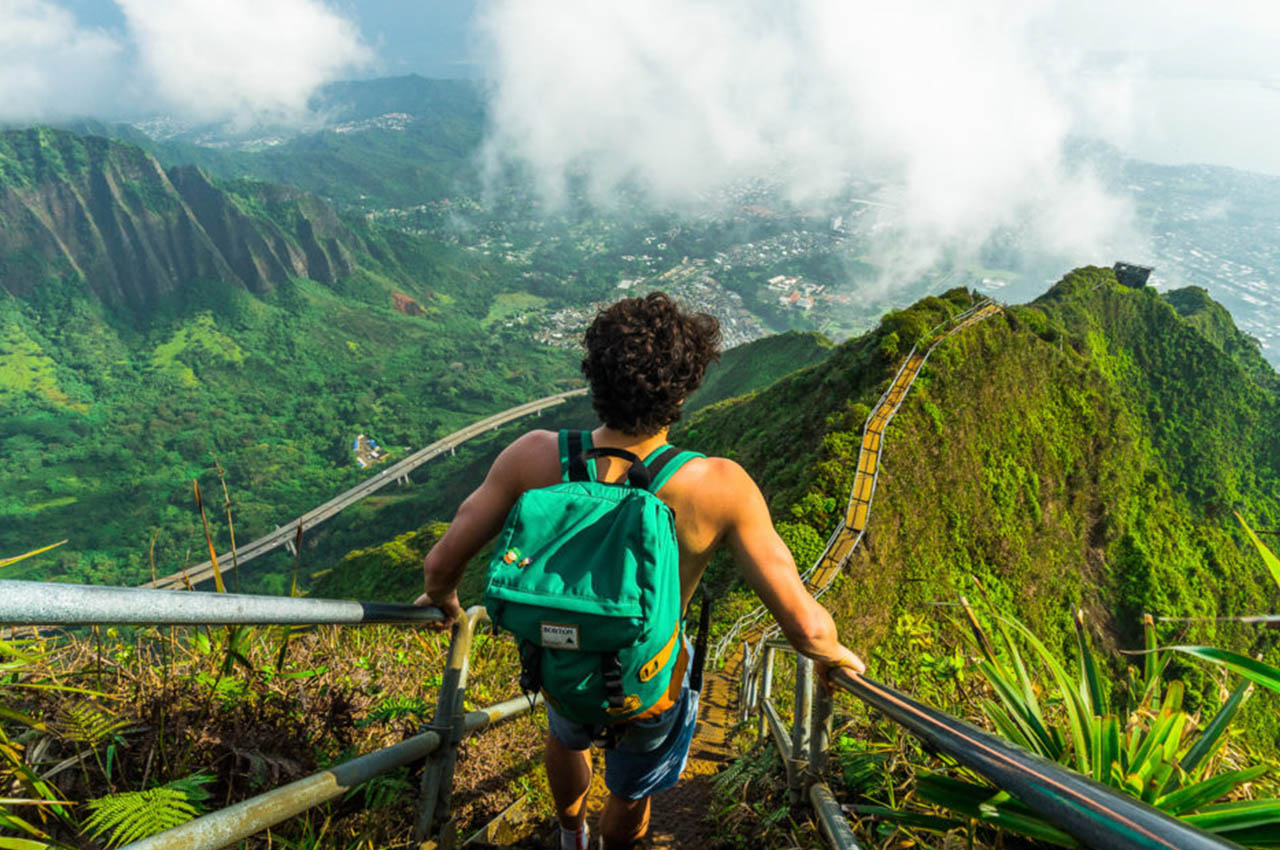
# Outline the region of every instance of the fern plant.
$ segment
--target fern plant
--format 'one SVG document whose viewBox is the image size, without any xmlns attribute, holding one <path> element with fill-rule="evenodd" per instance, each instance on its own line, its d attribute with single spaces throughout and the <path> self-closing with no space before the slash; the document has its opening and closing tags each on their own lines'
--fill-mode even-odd
<svg viewBox="0 0 1280 850">
<path fill-rule="evenodd" d="M 112 738 L 121 730 L 129 725 L 128 719 L 119 718 L 93 702 L 85 701 L 71 703 L 63 706 L 52 726 L 54 731 L 67 740 L 93 748 Z"/>
<path fill-rule="evenodd" d="M 419 723 L 426 722 L 433 716 L 434 706 L 420 698 L 403 695 L 385 698 L 378 703 L 365 718 L 356 723 L 357 728 L 363 729 L 376 724 L 386 724 L 399 720 L 412 720 Z"/>
<path fill-rule="evenodd" d="M 203 811 L 202 804 L 210 795 L 203 787 L 215 779 L 209 774 L 196 774 L 191 776 L 143 791 L 133 791 L 110 795 L 88 801 L 92 813 L 83 825 L 95 841 L 109 833 L 108 847 L 118 847 L 156 834 L 188 822 Z"/>
</svg>

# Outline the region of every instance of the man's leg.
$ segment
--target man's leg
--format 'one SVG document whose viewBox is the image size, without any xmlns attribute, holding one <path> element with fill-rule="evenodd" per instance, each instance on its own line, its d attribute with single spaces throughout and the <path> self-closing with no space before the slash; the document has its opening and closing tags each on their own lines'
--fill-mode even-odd
<svg viewBox="0 0 1280 850">
<path fill-rule="evenodd" d="M 629 850 L 646 835 L 649 827 L 650 797 L 646 796 L 637 800 L 627 800 L 611 793 L 607 800 L 600 819 L 599 827 L 605 850 Z"/>
<path fill-rule="evenodd" d="M 586 809 L 585 803 L 592 773 L 589 750 L 570 750 L 548 731 L 545 738 L 544 762 L 560 825 L 569 832 L 580 832 L 585 821 Z"/>
</svg>

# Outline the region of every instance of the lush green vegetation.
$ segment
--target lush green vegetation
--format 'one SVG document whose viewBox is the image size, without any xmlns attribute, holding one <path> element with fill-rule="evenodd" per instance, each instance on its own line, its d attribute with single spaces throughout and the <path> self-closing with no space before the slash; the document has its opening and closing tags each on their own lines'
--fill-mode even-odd
<svg viewBox="0 0 1280 850">
<path fill-rule="evenodd" d="M 702 384 L 685 404 L 690 413 L 723 400 L 753 393 L 802 368 L 820 362 L 829 356 L 834 346 L 830 340 L 814 332 L 787 332 L 742 345 L 725 352 L 720 361 L 709 368 Z"/>
<path fill-rule="evenodd" d="M 1280 847 L 1275 824 L 1280 823 L 1280 799 L 1266 799 L 1258 793 L 1272 767 L 1251 752 L 1246 742 L 1229 738 L 1230 725 L 1252 685 L 1242 680 L 1215 713 L 1184 711 L 1184 683 L 1165 678 L 1165 659 L 1156 647 L 1154 622 L 1147 620 L 1147 651 L 1120 686 L 1107 679 L 1089 641 L 1082 611 L 1074 612 L 1076 639 L 1075 674 L 1018 619 L 976 610 L 961 599 L 965 624 L 958 623 L 978 681 L 963 693 L 968 702 L 979 704 L 986 724 L 1022 748 L 1077 771 L 1205 830 L 1247 847 Z M 914 805 L 899 810 L 879 805 L 859 805 L 855 811 L 931 832 L 971 831 L 975 823 L 1062 847 L 1080 847 L 1074 839 L 977 774 L 959 767 L 950 770 L 925 767 L 915 777 L 917 802 L 942 809 L 950 817 L 938 817 L 935 810 Z"/>
<path fill-rule="evenodd" d="M 961 715 L 973 715 L 983 689 L 964 683 L 969 653 L 929 611 L 932 605 L 971 592 L 974 577 L 985 587 L 995 613 L 1018 616 L 1052 656 L 1075 654 L 1076 632 L 1061 612 L 1079 607 L 1086 611 L 1087 639 L 1101 648 L 1100 677 L 1124 682 L 1126 663 L 1114 649 L 1143 647 L 1142 614 L 1207 618 L 1277 610 L 1277 588 L 1259 578 L 1257 554 L 1230 512 L 1236 508 L 1256 526 L 1274 528 L 1280 515 L 1280 418 L 1271 374 L 1261 373 L 1229 323 L 1206 337 L 1185 293 L 1124 290 L 1105 269 L 1081 269 L 1028 307 L 1016 307 L 941 344 L 888 431 L 869 535 L 825 601 L 853 647 L 866 650 L 874 674 Z M 863 421 L 902 355 L 929 327 L 968 304 L 964 293 L 952 292 L 888 316 L 879 330 L 840 346 L 823 365 L 796 374 L 746 400 L 727 401 L 691 418 L 683 442 L 738 458 L 762 480 L 783 534 L 802 564 L 813 559 L 846 504 Z M 851 705 L 843 766 L 851 799 L 874 785 L 884 766 L 924 756 L 895 729 Z M 1274 638 L 1252 626 L 1202 619 L 1158 624 L 1159 643 L 1207 643 L 1280 661 Z M 1178 710 L 1207 723 L 1225 699 L 1222 676 L 1184 656 L 1166 656 L 1162 689 L 1177 681 Z M 1239 709 L 1230 765 L 1267 764 L 1280 748 L 1274 703 L 1263 696 Z M 746 819 L 753 830 L 769 819 L 772 781 L 756 770 L 757 813 Z M 905 838 L 890 824 L 865 836 L 886 846 Z M 898 800 L 905 777 L 887 779 L 885 801 Z M 732 589 L 728 569 L 712 576 Z M 747 596 L 730 589 L 730 608 Z M 1051 676 L 1036 689 L 1056 687 Z"/>
<path fill-rule="evenodd" d="M 969 576 L 978 576 L 1004 610 L 1017 610 L 1055 646 L 1066 640 L 1057 612 L 1077 602 L 1094 613 L 1107 645 L 1136 643 L 1141 613 L 1212 616 L 1267 609 L 1275 594 L 1253 579 L 1254 564 L 1228 509 L 1235 504 L 1257 525 L 1271 528 L 1280 514 L 1280 421 L 1276 399 L 1154 293 L 1122 290 L 1099 268 L 1072 274 L 1038 302 L 975 326 L 938 347 L 889 430 L 869 538 L 829 600 L 867 646 L 883 646 L 898 615 L 956 595 Z M 806 559 L 829 533 L 847 500 L 863 421 L 902 353 L 933 325 L 969 302 L 967 294 L 956 291 L 887 317 L 878 331 L 841 346 L 821 367 L 806 370 L 744 401 L 716 405 L 690 420 L 684 442 L 738 458 L 763 482 L 775 514 Z M 1197 635 L 1233 643 L 1248 637 L 1231 626 L 1199 625 Z"/>
<path fill-rule="evenodd" d="M 193 169 L 165 171 L 136 147 L 55 131 L 1 133 L 4 160 L 25 166 L 0 193 L 0 207 L 17 217 L 0 240 L 0 265 L 33 250 L 35 277 L 0 269 L 0 550 L 12 552 L 66 537 L 72 542 L 47 559 L 11 568 L 12 576 L 129 584 L 172 572 L 199 556 L 203 541 L 190 496 L 192 479 L 200 479 L 207 493 L 220 493 L 219 468 L 231 495 L 238 540 L 249 540 L 360 480 L 350 449 L 352 438 L 364 431 L 392 449 L 417 448 L 477 418 L 577 383 L 575 357 L 537 344 L 516 329 L 486 327 L 485 318 L 513 303 L 499 266 L 457 248 L 339 216 L 321 201 L 293 190 L 241 181 L 218 188 Z M 65 237 L 79 268 L 109 270 L 113 282 L 57 267 L 46 227 L 30 223 L 49 195 L 78 197 L 87 236 Z M 128 216 L 133 228 L 127 241 L 113 241 L 109 223 Z M 167 235 L 185 228 L 206 235 L 185 248 Z M 230 544 L 224 511 L 214 511 L 218 546 Z M 133 200 L 121 187 L 133 173 L 143 188 Z"/>
<path fill-rule="evenodd" d="M 318 630 L 242 629 L 107 631 L 106 635 L 0 641 L 4 661 L 0 696 L 0 846 L 14 850 L 122 845 L 413 735 L 433 716 L 434 690 L 440 686 L 448 635 L 387 627 Z M 254 838 L 249 846 L 324 847 L 409 846 L 421 763 L 373 778 L 341 798 Z M 526 782 L 481 785 L 491 776 L 537 772 L 543 715 L 539 712 L 494 729 L 470 745 L 459 768 L 454 807 L 462 831 L 478 827 L 525 791 Z M 513 646 L 482 633 L 472 649 L 475 683 L 468 689 L 466 708 L 489 705 L 517 694 L 518 660 Z"/>
</svg>

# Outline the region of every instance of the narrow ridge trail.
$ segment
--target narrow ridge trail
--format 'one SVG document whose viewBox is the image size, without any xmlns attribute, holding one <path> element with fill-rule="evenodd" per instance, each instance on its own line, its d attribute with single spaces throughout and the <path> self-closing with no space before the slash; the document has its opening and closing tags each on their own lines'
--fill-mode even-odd
<svg viewBox="0 0 1280 850">
<path fill-rule="evenodd" d="M 705 675 L 698 720 L 688 765 L 678 786 L 654 797 L 649 846 L 655 850 L 707 847 L 711 839 L 712 782 L 715 775 L 736 758 L 728 739 L 738 722 L 738 686 L 746 668 L 748 644 L 757 644 L 777 628 L 761 608 L 739 621 L 717 648 L 717 654 L 725 661 L 720 669 Z M 845 516 L 820 557 L 804 574 L 806 587 L 817 597 L 830 588 L 866 531 L 886 430 L 934 348 L 949 337 L 1002 311 L 999 305 L 989 302 L 959 316 L 952 327 L 934 340 L 923 353 L 913 349 L 870 415 L 865 426 L 855 476 Z M 592 791 L 597 809 L 604 798 Z"/>
</svg>

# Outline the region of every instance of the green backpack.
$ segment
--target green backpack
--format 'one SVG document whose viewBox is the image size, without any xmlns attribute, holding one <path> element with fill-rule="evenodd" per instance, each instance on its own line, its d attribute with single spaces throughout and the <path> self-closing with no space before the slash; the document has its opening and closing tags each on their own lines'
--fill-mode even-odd
<svg viewBox="0 0 1280 850">
<path fill-rule="evenodd" d="M 626 450 L 592 447 L 589 431 L 560 431 L 561 483 L 524 492 L 508 515 L 490 566 L 484 601 L 493 624 L 513 632 L 521 643 L 522 687 L 526 693 L 541 691 L 562 716 L 581 724 L 605 726 L 657 715 L 676 699 L 688 660 L 684 651 L 678 547 L 672 510 L 655 494 L 686 461 L 703 455 L 663 445 L 643 461 Z M 597 481 L 595 457 L 604 455 L 632 461 L 625 485 Z"/>
</svg>

